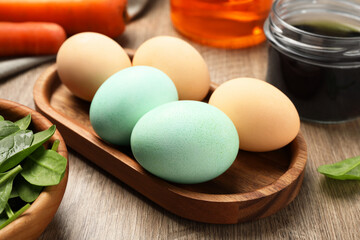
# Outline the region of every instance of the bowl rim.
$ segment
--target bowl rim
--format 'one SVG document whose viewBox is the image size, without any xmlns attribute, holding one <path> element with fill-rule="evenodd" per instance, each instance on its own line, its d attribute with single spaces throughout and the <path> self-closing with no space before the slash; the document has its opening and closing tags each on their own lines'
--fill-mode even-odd
<svg viewBox="0 0 360 240">
<path fill-rule="evenodd" d="M 0 231 L 0 240 L 5 239 L 35 239 L 39 237 L 53 218 L 62 200 L 66 187 L 68 179 L 69 168 L 68 153 L 66 145 L 63 138 L 57 129 L 48 142 L 53 143 L 56 139 L 60 140 L 57 152 L 67 159 L 67 167 L 63 178 L 59 184 L 54 186 L 45 187 L 39 196 L 24 213 L 11 223 L 2 229 Z M 32 117 L 32 126 L 38 131 L 44 130 L 53 125 L 48 119 L 38 112 L 24 105 L 8 100 L 0 98 L 0 114 L 3 112 L 7 112 L 17 116 L 20 118 L 24 117 L 30 113 Z M 29 228 L 29 223 L 38 221 L 38 224 L 32 224 L 31 228 Z M 6 115 L 2 115 L 6 120 Z"/>
</svg>

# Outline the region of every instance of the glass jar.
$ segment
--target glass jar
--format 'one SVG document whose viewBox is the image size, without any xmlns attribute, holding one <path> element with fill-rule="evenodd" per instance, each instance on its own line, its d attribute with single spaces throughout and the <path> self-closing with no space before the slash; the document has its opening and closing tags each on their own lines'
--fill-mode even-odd
<svg viewBox="0 0 360 240">
<path fill-rule="evenodd" d="M 349 120 L 360 116 L 360 0 L 276 0 L 273 5 L 272 10 L 264 26 L 264 31 L 270 44 L 268 62 L 267 81 L 280 89 L 292 100 L 298 111 L 301 119 L 329 123 Z"/>
<path fill-rule="evenodd" d="M 263 30 L 263 25 L 269 13 L 273 0 L 170 0 L 171 8 L 171 17 L 174 27 L 181 33 L 192 40 L 209 46 L 228 48 L 242 48 L 252 46 L 260 43 L 266 40 Z"/>
</svg>

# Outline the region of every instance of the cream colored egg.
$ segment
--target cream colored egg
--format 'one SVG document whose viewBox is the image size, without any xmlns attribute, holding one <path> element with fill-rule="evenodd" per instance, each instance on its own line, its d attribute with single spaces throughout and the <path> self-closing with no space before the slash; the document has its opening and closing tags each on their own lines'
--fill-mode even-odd
<svg viewBox="0 0 360 240">
<path fill-rule="evenodd" d="M 188 43 L 178 38 L 167 36 L 159 36 L 148 40 L 141 45 L 137 50 L 132 61 L 134 66 L 141 65 L 151 66 L 159 69 L 168 75 L 173 81 L 177 89 L 180 100 L 202 100 L 208 93 L 210 86 L 210 78 L 208 68 L 204 60 L 197 50 Z"/>
<path fill-rule="evenodd" d="M 251 78 L 238 78 L 226 82 L 219 86 L 213 93 L 210 98 L 209 103 L 223 111 L 233 122 L 237 129 L 239 137 L 240 149 L 258 152 L 269 151 L 281 148 L 291 142 L 297 136 L 300 126 L 300 121 L 298 113 L 294 105 L 286 95 L 270 84 L 260 80 Z"/>
<path fill-rule="evenodd" d="M 102 83 L 113 74 L 120 70 L 131 66 L 131 62 L 128 56 L 122 47 L 112 39 L 102 34 L 90 32 L 83 32 L 75 35 L 67 39 L 60 48 L 58 52 L 56 61 L 57 65 L 57 70 L 61 81 L 73 94 L 82 99 L 89 101 L 91 101 L 95 93 Z"/>
</svg>

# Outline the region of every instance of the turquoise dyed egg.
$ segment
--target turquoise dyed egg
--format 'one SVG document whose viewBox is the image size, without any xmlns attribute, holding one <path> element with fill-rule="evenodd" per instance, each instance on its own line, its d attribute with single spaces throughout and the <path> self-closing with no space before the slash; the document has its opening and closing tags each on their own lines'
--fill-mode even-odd
<svg viewBox="0 0 360 240">
<path fill-rule="evenodd" d="M 131 148 L 136 160 L 147 170 L 153 174 L 166 180 L 178 183 L 190 184 L 204 182 L 212 179 L 224 173 L 233 163 L 238 153 L 239 140 L 237 132 L 235 127 L 231 120 L 221 111 L 215 107 L 205 103 L 196 101 L 178 101 L 165 104 L 152 110 L 146 114 L 139 120 L 135 126 L 131 136 Z"/>
<path fill-rule="evenodd" d="M 125 146 L 130 144 L 130 138 L 133 128 L 138 120 L 146 113 L 157 106 L 170 102 L 179 100 L 176 88 L 171 79 L 164 73 L 156 68 L 144 66 L 136 66 L 121 70 L 110 77 L 103 83 L 97 91 L 91 103 L 89 115 L 91 124 L 96 133 L 104 140 L 112 144 Z"/>
</svg>

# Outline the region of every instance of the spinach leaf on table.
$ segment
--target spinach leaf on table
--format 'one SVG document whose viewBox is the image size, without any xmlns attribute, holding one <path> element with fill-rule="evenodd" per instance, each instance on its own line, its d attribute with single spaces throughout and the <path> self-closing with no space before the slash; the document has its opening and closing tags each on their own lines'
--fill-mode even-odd
<svg viewBox="0 0 360 240">
<path fill-rule="evenodd" d="M 28 114 L 27 116 L 13 123 L 16 125 L 21 129 L 19 130 L 26 130 L 29 126 L 31 122 L 31 114 Z"/>
<path fill-rule="evenodd" d="M 360 156 L 358 156 L 353 158 L 349 158 L 339 162 L 333 164 L 325 165 L 320 166 L 317 170 L 321 173 L 330 178 L 341 180 L 360 180 Z"/>
<path fill-rule="evenodd" d="M 14 189 L 16 189 L 16 193 L 17 191 L 19 197 L 25 202 L 31 203 L 32 202 L 36 200 L 36 199 L 40 194 L 43 188 L 42 186 L 37 186 L 33 185 L 26 181 L 23 177 L 19 176 L 15 179 L 13 186 Z"/>
<path fill-rule="evenodd" d="M 0 121 L 4 121 L 4 117 L 0 115 Z"/>
<path fill-rule="evenodd" d="M 53 150 L 47 150 L 42 146 L 41 146 L 22 162 L 23 172 L 22 170 L 21 175 L 30 183 L 37 186 L 47 186 L 56 185 L 60 182 L 64 175 L 66 169 L 67 161 L 64 157 Z"/>
<path fill-rule="evenodd" d="M 10 121 L 4 120 L 2 121 L 0 121 L 0 140 L 7 136 L 16 132 L 20 130 L 20 129 L 17 125 Z"/>
<path fill-rule="evenodd" d="M 7 203 L 11 193 L 13 184 L 13 181 L 16 176 L 22 169 L 20 165 L 17 166 L 9 171 L 4 173 L 0 173 L 0 213 L 3 211 Z"/>
<path fill-rule="evenodd" d="M 0 172 L 2 172 L 12 168 L 16 166 L 17 165 L 28 156 L 38 148 L 49 139 L 54 134 L 56 129 L 55 125 L 52 125 L 49 129 L 36 133 L 33 136 L 33 140 L 31 146 L 17 153 L 9 158 L 4 162 L 0 165 Z"/>
</svg>

